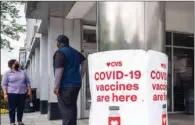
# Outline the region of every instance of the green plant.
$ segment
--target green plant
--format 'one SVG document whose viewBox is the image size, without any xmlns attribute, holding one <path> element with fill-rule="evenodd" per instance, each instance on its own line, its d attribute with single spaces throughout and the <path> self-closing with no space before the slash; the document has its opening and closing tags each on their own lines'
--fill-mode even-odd
<svg viewBox="0 0 195 125">
<path fill-rule="evenodd" d="M 0 97 L 0 109 L 7 109 L 7 103 L 4 99 L 3 93 L 1 88 Z"/>
<path fill-rule="evenodd" d="M 2 88 L 1 86 L 0 91 L 0 109 L 7 109 L 7 103 L 4 99 Z M 0 83 L 2 80 L 2 76 L 1 74 Z"/>
<path fill-rule="evenodd" d="M 16 20 L 21 18 L 21 16 L 19 14 L 19 7 L 18 9 L 17 5 L 22 5 L 26 2 L 24 1 L 0 1 L 0 6 L 1 4 L 0 11 L 1 23 L 1 27 L 0 34 L 1 32 L 0 43 L 1 43 L 0 48 L 9 48 L 7 49 L 11 50 L 13 49 L 10 44 L 10 43 L 12 40 L 16 40 L 18 41 L 20 37 L 20 34 L 18 33 L 23 33 L 25 31 L 24 26 L 23 26 L 16 21 Z"/>
</svg>

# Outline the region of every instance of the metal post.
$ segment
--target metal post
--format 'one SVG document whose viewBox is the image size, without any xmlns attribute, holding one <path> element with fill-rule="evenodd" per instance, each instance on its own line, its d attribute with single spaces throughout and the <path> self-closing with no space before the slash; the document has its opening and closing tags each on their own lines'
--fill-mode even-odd
<svg viewBox="0 0 195 125">
<path fill-rule="evenodd" d="M 166 51 L 165 50 L 165 2 L 97 2 L 97 23 L 98 29 L 97 33 L 98 45 L 98 51 L 118 50 L 123 49 L 135 49 L 154 50 L 162 52 Z"/>
</svg>

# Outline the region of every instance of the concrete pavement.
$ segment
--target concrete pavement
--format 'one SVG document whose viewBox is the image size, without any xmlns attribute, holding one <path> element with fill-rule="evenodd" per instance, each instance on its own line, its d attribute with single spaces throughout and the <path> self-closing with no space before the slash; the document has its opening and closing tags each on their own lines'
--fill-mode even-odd
<svg viewBox="0 0 195 125">
<path fill-rule="evenodd" d="M 52 121 L 47 120 L 47 115 L 42 115 L 38 112 L 34 113 L 25 113 L 24 116 L 23 120 L 24 120 L 25 125 L 61 125 L 61 121 L 60 120 Z M 0 125 L 10 125 L 9 123 L 9 119 L 8 115 L 1 115 L 1 123 Z M 88 125 L 88 120 L 78 120 L 78 125 Z"/>
<path fill-rule="evenodd" d="M 26 113 L 28 114 L 24 114 L 24 121 L 26 124 L 27 125 L 61 125 L 61 121 L 59 120 L 55 121 L 51 121 L 47 120 L 47 115 L 40 115 L 40 113 Z M 169 117 L 169 125 L 194 125 L 194 117 L 193 115 L 177 114 L 170 114 Z M 1 125 L 9 125 L 9 120 L 8 115 L 1 115 Z M 88 125 L 88 120 L 86 119 L 82 120 L 78 120 L 78 125 Z"/>
</svg>

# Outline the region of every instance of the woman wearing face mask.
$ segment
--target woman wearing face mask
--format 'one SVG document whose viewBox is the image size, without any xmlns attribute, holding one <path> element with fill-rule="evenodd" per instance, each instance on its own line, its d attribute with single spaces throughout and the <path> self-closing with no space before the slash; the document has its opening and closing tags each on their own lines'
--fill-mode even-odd
<svg viewBox="0 0 195 125">
<path fill-rule="evenodd" d="M 13 59 L 8 62 L 8 67 L 11 69 L 3 75 L 2 83 L 2 87 L 4 95 L 4 99 L 8 102 L 9 114 L 10 121 L 10 125 L 16 125 L 15 122 L 15 111 L 17 108 L 17 119 L 18 125 L 24 125 L 24 123 L 22 121 L 24 106 L 25 100 L 27 95 L 30 96 L 31 96 L 31 91 L 30 82 L 28 77 L 26 73 L 20 69 L 20 67 L 18 61 L 14 59 Z"/>
</svg>

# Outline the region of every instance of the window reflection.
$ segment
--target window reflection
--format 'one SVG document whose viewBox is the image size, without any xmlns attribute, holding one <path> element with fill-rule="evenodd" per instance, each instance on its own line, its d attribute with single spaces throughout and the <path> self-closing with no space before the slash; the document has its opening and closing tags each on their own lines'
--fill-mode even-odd
<svg viewBox="0 0 195 125">
<path fill-rule="evenodd" d="M 194 35 L 192 34 L 187 34 L 177 33 L 173 33 L 174 42 L 174 46 L 181 46 L 190 47 L 194 47 Z"/>
<path fill-rule="evenodd" d="M 177 111 L 184 111 L 186 107 L 186 102 L 189 95 L 188 96 L 189 91 L 194 88 L 194 53 L 193 49 L 189 49 L 175 48 L 174 51 L 174 87 L 174 108 L 175 106 L 174 110 Z"/>
<path fill-rule="evenodd" d="M 171 45 L 171 32 L 166 32 L 166 45 Z"/>
</svg>

